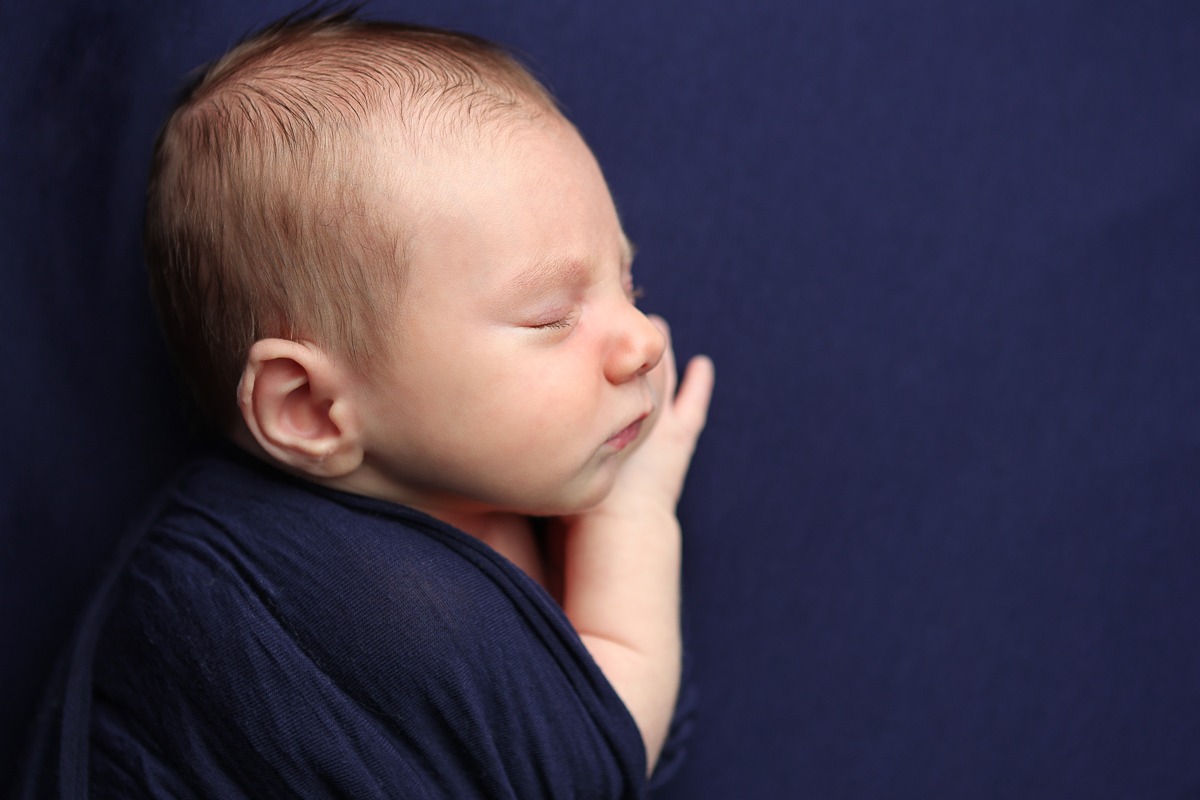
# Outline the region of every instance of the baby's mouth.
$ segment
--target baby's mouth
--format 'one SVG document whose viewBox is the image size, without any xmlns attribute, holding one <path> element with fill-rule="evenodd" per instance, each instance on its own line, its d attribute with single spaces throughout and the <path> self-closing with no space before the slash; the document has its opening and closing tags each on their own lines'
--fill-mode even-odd
<svg viewBox="0 0 1200 800">
<path fill-rule="evenodd" d="M 647 415 L 643 416 L 611 437 L 606 443 L 618 451 L 622 450 L 637 439 L 641 431 L 642 425 Z"/>
</svg>

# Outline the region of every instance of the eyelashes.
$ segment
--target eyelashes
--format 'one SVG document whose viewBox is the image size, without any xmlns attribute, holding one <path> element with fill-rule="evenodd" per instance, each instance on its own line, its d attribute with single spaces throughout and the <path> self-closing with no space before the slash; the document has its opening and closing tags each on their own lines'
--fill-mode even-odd
<svg viewBox="0 0 1200 800">
<path fill-rule="evenodd" d="M 572 319 L 565 317 L 558 320 L 533 326 L 532 327 L 536 330 L 555 330 L 568 328 L 572 323 Z"/>
<path fill-rule="evenodd" d="M 575 314 L 571 313 L 552 321 L 529 326 L 531 329 L 543 331 L 563 330 L 572 327 L 575 321 Z M 645 295 L 644 289 L 640 286 L 630 286 L 625 292 L 627 299 L 634 304 Z"/>
</svg>

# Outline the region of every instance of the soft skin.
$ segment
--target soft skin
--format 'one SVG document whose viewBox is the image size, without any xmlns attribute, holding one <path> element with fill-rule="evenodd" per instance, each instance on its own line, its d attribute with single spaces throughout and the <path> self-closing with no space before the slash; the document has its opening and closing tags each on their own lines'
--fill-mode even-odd
<svg viewBox="0 0 1200 800">
<path fill-rule="evenodd" d="M 654 412 L 660 395 L 646 375 L 662 358 L 664 334 L 632 304 L 631 254 L 599 168 L 579 136 L 562 121 L 548 127 L 531 125 L 429 153 L 419 161 L 390 155 L 403 146 L 382 141 L 382 205 L 415 222 L 408 250 L 410 265 L 392 338 L 388 370 L 378 370 L 363 405 L 365 433 L 374 446 L 365 455 L 362 478 L 374 482 L 364 488 L 433 513 L 463 514 L 500 509 L 543 515 L 572 513 L 595 505 L 609 492 L 622 458 L 611 437 Z"/>
<path fill-rule="evenodd" d="M 678 689 L 680 654 L 678 603 L 680 532 L 675 509 L 697 437 L 704 424 L 714 376 L 710 360 L 694 358 L 676 395 L 676 375 L 665 323 L 636 309 L 630 271 L 632 254 L 598 165 L 573 127 L 557 116 L 498 130 L 488 128 L 414 157 L 409 142 L 383 128 L 375 133 L 377 176 L 365 189 L 367 202 L 410 222 L 409 267 L 391 328 L 370 374 L 359 374 L 316 342 L 267 339 L 253 345 L 238 393 L 246 428 L 234 436 L 246 448 L 324 485 L 412 506 L 475 535 L 552 589 L 587 647 L 627 706 L 642 733 L 651 769 L 664 742 Z M 563 537 L 548 574 L 524 515 L 553 516 Z"/>
</svg>

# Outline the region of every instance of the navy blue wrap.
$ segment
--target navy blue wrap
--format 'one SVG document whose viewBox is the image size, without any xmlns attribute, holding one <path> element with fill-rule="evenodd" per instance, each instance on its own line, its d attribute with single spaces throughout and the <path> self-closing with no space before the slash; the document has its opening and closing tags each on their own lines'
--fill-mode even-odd
<svg viewBox="0 0 1200 800">
<path fill-rule="evenodd" d="M 645 753 L 636 725 L 552 598 L 510 562 L 470 536 L 410 508 L 315 487 L 246 458 L 212 457 L 189 469 L 169 490 L 155 516 L 132 541 L 86 618 L 51 703 L 44 710 L 35 766 L 24 791 L 35 796 L 99 797 L 581 798 L 633 798 L 645 796 Z M 659 774 L 669 773 L 680 752 L 678 719 Z"/>
</svg>

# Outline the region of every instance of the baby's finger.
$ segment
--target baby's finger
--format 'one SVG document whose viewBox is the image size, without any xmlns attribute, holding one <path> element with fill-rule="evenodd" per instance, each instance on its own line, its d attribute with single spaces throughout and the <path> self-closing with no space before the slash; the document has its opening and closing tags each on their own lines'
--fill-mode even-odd
<svg viewBox="0 0 1200 800">
<path fill-rule="evenodd" d="M 648 319 L 662 332 L 665 339 L 665 347 L 660 361 L 656 368 L 663 370 L 665 387 L 663 395 L 663 402 L 669 402 L 674 396 L 678 379 L 669 325 L 662 317 L 656 314 L 649 314 Z"/>
<path fill-rule="evenodd" d="M 691 359 L 687 367 L 674 404 L 674 409 L 677 419 L 697 437 L 705 425 L 715 379 L 715 372 L 712 360 L 705 355 L 697 355 Z"/>
</svg>

